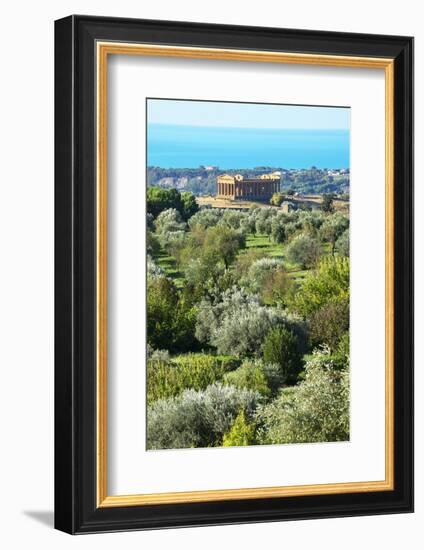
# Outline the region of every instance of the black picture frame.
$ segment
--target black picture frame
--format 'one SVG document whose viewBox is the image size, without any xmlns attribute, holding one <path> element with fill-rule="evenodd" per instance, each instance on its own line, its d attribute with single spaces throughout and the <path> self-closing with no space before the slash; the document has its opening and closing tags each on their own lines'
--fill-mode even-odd
<svg viewBox="0 0 424 550">
<path fill-rule="evenodd" d="M 55 528 L 72 534 L 174 527 L 241 523 L 409 512 L 413 511 L 413 39 L 409 37 L 372 35 L 285 29 L 142 20 L 72 15 L 55 22 Z M 395 281 L 394 302 L 395 321 L 394 336 L 394 490 L 386 491 L 209 502 L 99 508 L 96 503 L 96 181 L 96 103 L 95 99 L 96 73 L 96 44 L 98 40 L 290 52 L 331 55 L 392 58 L 395 64 L 394 97 L 394 277 Z"/>
</svg>

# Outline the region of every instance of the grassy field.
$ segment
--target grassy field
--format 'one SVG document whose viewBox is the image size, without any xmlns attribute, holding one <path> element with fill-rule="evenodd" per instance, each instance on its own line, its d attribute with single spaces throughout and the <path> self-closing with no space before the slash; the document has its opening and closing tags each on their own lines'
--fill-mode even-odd
<svg viewBox="0 0 424 550">
<path fill-rule="evenodd" d="M 249 235 L 246 240 L 246 248 L 238 253 L 241 255 L 246 253 L 251 250 L 257 250 L 261 252 L 264 257 L 271 257 L 281 260 L 286 268 L 290 277 L 297 281 L 303 280 L 308 270 L 302 270 L 299 265 L 291 263 L 287 258 L 286 253 L 286 245 L 273 243 L 267 235 Z M 168 255 L 163 249 L 155 258 L 156 262 L 175 283 L 178 288 L 182 288 L 184 284 L 184 274 L 179 270 L 175 260 L 172 256 Z M 323 247 L 326 254 L 329 253 L 329 246 L 326 242 Z"/>
<path fill-rule="evenodd" d="M 184 283 L 184 274 L 178 270 L 178 267 L 174 258 L 166 253 L 162 248 L 161 251 L 158 255 L 154 256 L 154 258 L 157 264 L 166 274 L 169 277 L 173 280 L 177 288 L 182 288 Z"/>
</svg>

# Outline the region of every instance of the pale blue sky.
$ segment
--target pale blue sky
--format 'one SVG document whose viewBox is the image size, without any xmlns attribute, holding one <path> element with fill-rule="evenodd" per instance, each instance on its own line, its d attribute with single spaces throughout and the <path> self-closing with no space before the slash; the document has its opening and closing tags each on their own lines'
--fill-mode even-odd
<svg viewBox="0 0 424 550">
<path fill-rule="evenodd" d="M 350 129 L 350 108 L 342 107 L 318 107 L 308 106 L 231 103 L 200 101 L 162 100 L 148 99 L 148 124 L 158 124 L 231 127 L 248 128 L 328 129 Z"/>
</svg>

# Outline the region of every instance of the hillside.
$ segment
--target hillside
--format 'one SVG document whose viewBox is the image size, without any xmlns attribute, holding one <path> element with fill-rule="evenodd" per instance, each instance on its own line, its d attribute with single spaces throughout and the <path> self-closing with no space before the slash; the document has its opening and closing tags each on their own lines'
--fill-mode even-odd
<svg viewBox="0 0 424 550">
<path fill-rule="evenodd" d="M 318 169 L 314 167 L 307 169 L 286 169 L 279 167 L 269 167 L 263 166 L 252 169 L 243 169 L 221 170 L 217 167 L 207 167 L 201 166 L 197 168 L 173 168 L 147 167 L 147 186 L 158 186 L 164 188 L 175 188 L 181 191 L 189 191 L 198 196 L 214 195 L 216 191 L 216 177 L 225 173 L 232 174 L 239 173 L 247 177 L 256 177 L 266 172 L 281 171 L 281 188 L 283 192 L 290 189 L 299 194 L 311 194 L 318 195 L 324 193 L 334 193 L 341 195 L 349 193 L 349 181 L 350 177 L 349 170 L 329 169 Z"/>
</svg>

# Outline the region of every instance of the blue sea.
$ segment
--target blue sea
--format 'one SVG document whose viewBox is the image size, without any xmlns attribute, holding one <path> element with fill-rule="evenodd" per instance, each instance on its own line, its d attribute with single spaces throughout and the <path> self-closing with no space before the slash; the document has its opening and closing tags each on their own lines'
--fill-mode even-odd
<svg viewBox="0 0 424 550">
<path fill-rule="evenodd" d="M 164 168 L 195 168 L 201 165 L 217 166 L 221 169 L 238 168 L 253 168 L 259 166 L 266 166 L 299 169 L 314 166 L 321 168 L 349 168 L 349 130 L 339 130 L 268 129 L 188 126 L 157 124 L 149 124 L 147 138 L 147 166 L 158 166 Z"/>
</svg>

